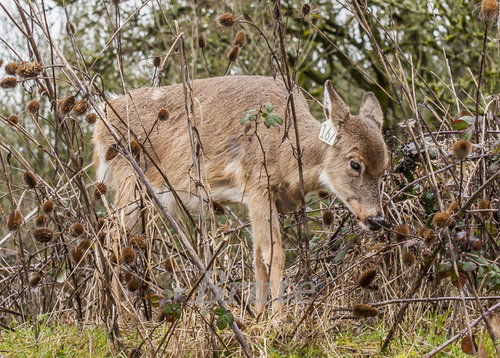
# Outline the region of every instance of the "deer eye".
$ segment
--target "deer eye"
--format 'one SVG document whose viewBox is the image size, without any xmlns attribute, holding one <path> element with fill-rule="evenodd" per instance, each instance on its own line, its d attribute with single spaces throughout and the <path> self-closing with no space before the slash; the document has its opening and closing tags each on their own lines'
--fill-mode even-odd
<svg viewBox="0 0 500 358">
<path fill-rule="evenodd" d="M 357 162 L 353 160 L 351 160 L 350 163 L 351 168 L 356 171 L 360 171 L 361 169 L 361 165 Z"/>
</svg>

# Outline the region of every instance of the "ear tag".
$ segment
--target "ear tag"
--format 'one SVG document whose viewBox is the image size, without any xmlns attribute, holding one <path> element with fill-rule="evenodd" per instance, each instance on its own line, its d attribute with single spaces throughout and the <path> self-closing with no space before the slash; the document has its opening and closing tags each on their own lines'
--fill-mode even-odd
<svg viewBox="0 0 500 358">
<path fill-rule="evenodd" d="M 330 120 L 325 120 L 327 121 L 323 122 L 319 136 L 319 139 L 324 142 L 330 145 L 333 145 L 337 135 L 337 132 Z"/>
</svg>

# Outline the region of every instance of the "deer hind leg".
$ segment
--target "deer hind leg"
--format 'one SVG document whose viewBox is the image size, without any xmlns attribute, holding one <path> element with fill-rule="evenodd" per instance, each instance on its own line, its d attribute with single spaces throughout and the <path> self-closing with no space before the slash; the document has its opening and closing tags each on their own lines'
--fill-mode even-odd
<svg viewBox="0 0 500 358">
<path fill-rule="evenodd" d="M 271 296 L 273 300 L 272 306 L 274 313 L 278 312 L 282 307 L 280 296 L 280 286 L 283 275 L 284 263 L 284 256 L 275 204 L 271 197 L 271 206 L 267 189 L 260 189 L 248 194 L 248 206 L 253 232 L 254 254 L 254 259 L 256 278 L 256 310 L 257 314 L 263 312 L 267 299 L 268 288 L 270 288 Z"/>
</svg>

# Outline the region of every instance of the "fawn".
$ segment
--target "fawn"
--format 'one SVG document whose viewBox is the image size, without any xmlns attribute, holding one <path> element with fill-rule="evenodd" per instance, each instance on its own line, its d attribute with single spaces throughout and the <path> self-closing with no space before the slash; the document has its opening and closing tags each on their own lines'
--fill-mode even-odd
<svg viewBox="0 0 500 358">
<path fill-rule="evenodd" d="M 256 312 L 261 314 L 267 302 L 267 287 L 269 283 L 274 312 L 280 309 L 279 295 L 284 266 L 284 257 L 278 220 L 278 213 L 293 211 L 300 201 L 298 166 L 291 143 L 295 144 L 293 130 L 290 131 L 290 139 L 283 142 L 283 126 L 260 127 L 258 132 L 250 130 L 240 123 L 247 110 L 259 108 L 267 102 L 274 106 L 274 113 L 285 119 L 289 94 L 282 80 L 257 76 L 229 76 L 195 80 L 191 83 L 193 96 L 193 120 L 198 132 L 201 145 L 199 149 L 205 200 L 212 200 L 222 204 L 241 203 L 247 205 L 252 226 L 256 283 Z M 327 120 L 323 125 L 311 115 L 306 100 L 298 89 L 294 94 L 298 130 L 301 139 L 304 186 L 305 193 L 321 189 L 330 190 L 349 208 L 364 228 L 375 230 L 387 225 L 382 216 L 379 181 L 389 162 L 388 151 L 381 132 L 383 113 L 376 97 L 370 91 L 364 94 L 358 115 L 350 114 L 349 108 L 334 89 L 330 81 L 326 81 L 324 92 L 324 113 Z M 123 144 L 129 149 L 131 140 L 139 140 L 168 178 L 171 188 L 167 186 L 158 169 L 142 157 L 137 160 L 167 209 L 178 216 L 182 212 L 171 189 L 175 190 L 189 211 L 199 208 L 199 198 L 194 195 L 193 162 L 182 83 L 165 87 L 139 88 L 111 101 L 106 110 L 107 120 L 118 133 Z M 117 144 L 102 121 L 97 122 L 94 132 L 94 162 L 99 180 L 115 190 L 115 208 L 123 210 L 127 225 L 140 231 L 140 191 L 136 190 L 136 177 L 126 158 L 119 154 L 111 160 L 106 152 Z M 268 175 L 264 173 L 263 151 L 267 153 L 265 163 Z"/>
</svg>

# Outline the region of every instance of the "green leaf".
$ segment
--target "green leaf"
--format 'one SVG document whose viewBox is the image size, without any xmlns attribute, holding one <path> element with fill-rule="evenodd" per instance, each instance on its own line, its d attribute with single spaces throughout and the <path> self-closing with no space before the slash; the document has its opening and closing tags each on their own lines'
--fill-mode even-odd
<svg viewBox="0 0 500 358">
<path fill-rule="evenodd" d="M 225 311 L 224 307 L 219 307 L 215 309 L 214 312 L 217 316 L 221 316 L 225 314 L 226 313 L 226 309 Z"/>
<path fill-rule="evenodd" d="M 265 103 L 264 104 L 265 108 L 267 111 L 269 113 L 273 111 L 273 105 L 271 103 L 267 102 Z"/>
<path fill-rule="evenodd" d="M 335 263 L 339 263 L 339 262 L 343 261 L 343 260 L 347 253 L 349 249 L 350 248 L 345 248 L 342 250 L 335 256 L 334 261 Z"/>
<path fill-rule="evenodd" d="M 228 325 L 232 323 L 234 321 L 234 317 L 231 312 L 225 311 L 227 312 L 220 316 L 219 316 L 216 321 L 216 325 L 218 329 L 222 330 L 228 327 Z"/>
<path fill-rule="evenodd" d="M 462 271 L 469 272 L 470 272 L 474 271 L 477 267 L 477 265 L 475 263 L 471 262 L 463 262 L 461 265 Z"/>
<path fill-rule="evenodd" d="M 283 121 L 281 117 L 277 115 L 273 115 L 273 119 L 276 120 L 274 121 L 280 125 L 284 124 L 283 123 Z"/>
</svg>

